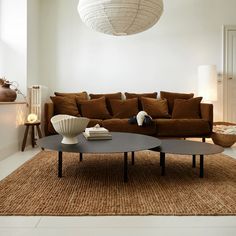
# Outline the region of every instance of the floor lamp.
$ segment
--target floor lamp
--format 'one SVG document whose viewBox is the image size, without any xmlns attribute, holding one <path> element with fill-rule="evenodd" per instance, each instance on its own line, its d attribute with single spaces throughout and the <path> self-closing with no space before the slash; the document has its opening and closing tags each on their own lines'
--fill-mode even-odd
<svg viewBox="0 0 236 236">
<path fill-rule="evenodd" d="M 202 97 L 204 102 L 210 102 L 217 101 L 217 72 L 216 65 L 200 65 L 198 68 L 198 95 Z"/>
</svg>

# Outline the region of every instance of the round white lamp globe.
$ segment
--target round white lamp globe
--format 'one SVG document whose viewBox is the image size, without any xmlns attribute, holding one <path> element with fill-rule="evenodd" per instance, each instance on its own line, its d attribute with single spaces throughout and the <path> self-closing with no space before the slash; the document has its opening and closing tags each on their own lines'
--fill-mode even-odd
<svg viewBox="0 0 236 236">
<path fill-rule="evenodd" d="M 97 31 L 107 34 L 118 36 L 122 36 L 134 34 L 144 31 L 148 29 L 157 23 L 163 12 L 163 0 L 142 1 L 136 0 L 131 0 L 127 1 L 123 0 L 80 0 L 78 6 L 78 11 L 81 18 L 84 23 L 90 28 Z"/>
<path fill-rule="evenodd" d="M 32 113 L 28 115 L 27 120 L 29 123 L 35 123 L 38 119 L 37 115 L 33 113 Z"/>
</svg>

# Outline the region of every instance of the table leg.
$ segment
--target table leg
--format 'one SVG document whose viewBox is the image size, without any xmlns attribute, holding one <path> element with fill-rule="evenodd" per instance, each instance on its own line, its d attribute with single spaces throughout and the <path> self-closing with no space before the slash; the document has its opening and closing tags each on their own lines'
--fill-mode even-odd
<svg viewBox="0 0 236 236">
<path fill-rule="evenodd" d="M 160 152 L 160 168 L 162 165 L 162 154 Z"/>
<path fill-rule="evenodd" d="M 125 183 L 128 182 L 128 154 L 126 151 L 124 154 L 124 181 Z"/>
<path fill-rule="evenodd" d="M 36 126 L 39 138 L 42 138 L 42 133 L 39 125 Z"/>
<path fill-rule="evenodd" d="M 161 170 L 161 175 L 164 176 L 165 174 L 165 153 L 161 152 L 160 155 L 160 160 L 162 169 Z"/>
<path fill-rule="evenodd" d="M 22 147 L 21 151 L 23 152 L 25 150 L 27 138 L 29 129 L 29 127 L 27 124 L 25 131 L 23 140 Z"/>
<path fill-rule="evenodd" d="M 83 153 L 80 153 L 80 162 L 84 161 L 83 160 Z"/>
<path fill-rule="evenodd" d="M 196 155 L 192 155 L 192 167 L 195 168 L 196 168 Z"/>
<path fill-rule="evenodd" d="M 34 130 L 35 132 L 34 125 L 32 125 L 32 129 L 31 138 L 31 142 L 33 149 L 35 146 L 35 134 Z"/>
<path fill-rule="evenodd" d="M 38 134 L 38 136 L 41 140 L 42 136 L 42 133 L 39 125 L 36 125 L 37 130 Z M 43 150 L 44 150 L 44 148 L 40 148 Z"/>
<path fill-rule="evenodd" d="M 136 164 L 135 163 L 135 154 L 136 153 L 132 152 L 132 165 Z"/>
<path fill-rule="evenodd" d="M 200 178 L 203 178 L 204 174 L 204 155 L 200 155 Z"/>
<path fill-rule="evenodd" d="M 58 153 L 58 177 L 61 178 L 62 176 L 62 153 L 60 150 Z"/>
</svg>

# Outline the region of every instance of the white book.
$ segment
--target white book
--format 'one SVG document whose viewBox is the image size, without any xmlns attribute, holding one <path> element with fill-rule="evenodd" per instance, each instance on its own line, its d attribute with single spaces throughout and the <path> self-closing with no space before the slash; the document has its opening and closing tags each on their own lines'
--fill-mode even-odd
<svg viewBox="0 0 236 236">
<path fill-rule="evenodd" d="M 110 132 L 106 129 L 102 127 L 98 128 L 90 127 L 92 128 L 87 128 L 85 129 L 85 133 L 89 134 L 87 135 L 96 134 L 106 134 Z"/>
<path fill-rule="evenodd" d="M 108 132 L 106 133 L 86 133 L 85 131 L 86 135 L 87 135 L 91 137 L 100 137 L 98 136 L 104 137 L 109 136 L 112 134 Z"/>
<path fill-rule="evenodd" d="M 83 134 L 86 139 L 89 140 L 108 140 L 112 139 L 112 135 L 110 134 L 99 136 L 91 136 L 84 132 Z"/>
</svg>

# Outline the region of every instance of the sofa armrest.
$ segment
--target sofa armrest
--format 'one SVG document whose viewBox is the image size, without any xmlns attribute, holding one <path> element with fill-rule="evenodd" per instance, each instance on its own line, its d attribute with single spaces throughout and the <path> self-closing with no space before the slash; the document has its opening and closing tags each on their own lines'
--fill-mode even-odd
<svg viewBox="0 0 236 236">
<path fill-rule="evenodd" d="M 44 127 L 45 135 L 47 136 L 51 134 L 50 130 L 53 128 L 50 119 L 51 121 L 51 119 L 54 115 L 54 107 L 53 103 L 45 103 L 44 109 L 45 113 L 44 112 L 45 116 L 45 122 Z"/>
<path fill-rule="evenodd" d="M 211 131 L 213 127 L 213 104 L 209 104 L 201 103 L 200 108 L 201 111 L 201 115 L 202 119 L 207 120 L 209 123 L 211 127 Z"/>
</svg>

